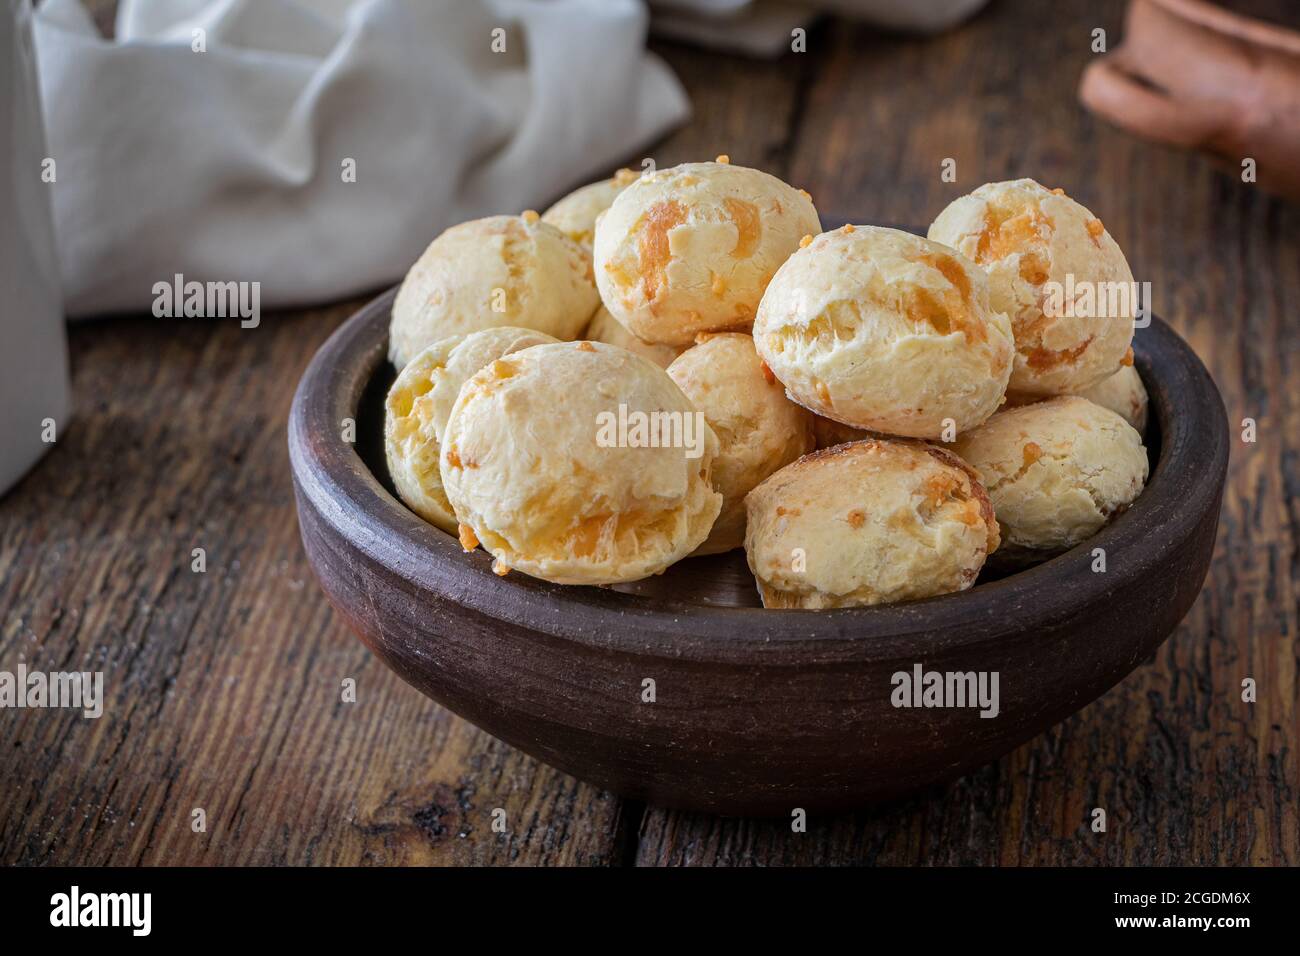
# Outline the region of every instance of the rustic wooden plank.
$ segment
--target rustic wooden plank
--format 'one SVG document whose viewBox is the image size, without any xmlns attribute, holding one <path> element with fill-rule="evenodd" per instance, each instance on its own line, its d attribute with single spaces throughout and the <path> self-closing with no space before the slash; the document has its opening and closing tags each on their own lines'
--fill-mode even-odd
<svg viewBox="0 0 1300 956">
<path fill-rule="evenodd" d="M 819 206 L 867 221 L 925 224 L 950 200 L 986 181 L 1027 175 L 1065 188 L 1100 215 L 1126 250 L 1137 278 L 1151 281 L 1157 309 L 1192 343 L 1213 373 L 1235 427 L 1245 416 L 1259 419 L 1259 442 L 1234 444 L 1216 559 L 1203 593 L 1185 622 L 1146 666 L 1060 727 L 944 790 L 875 811 L 809 821 L 808 833 L 793 834 L 788 821 L 754 822 L 650 811 L 640 827 L 639 864 L 835 863 L 926 864 L 1295 864 L 1300 861 L 1300 825 L 1297 821 L 1297 546 L 1300 536 L 1300 393 L 1295 387 L 1300 319 L 1292 305 L 1300 294 L 1300 212 L 1210 169 L 1197 157 L 1139 142 L 1094 120 L 1076 105 L 1074 90 L 1094 26 L 1107 29 L 1112 44 L 1121 34 L 1123 3 L 1117 2 L 1053 7 L 1051 29 L 1041 29 L 1041 8 L 1027 3 L 995 3 L 967 28 L 929 41 L 880 36 L 866 27 L 818 32 L 809 50 L 825 59 L 807 98 L 788 175 L 810 190 Z M 1088 812 L 1099 805 L 1108 811 L 1108 833 L 1091 833 Z M 1240 680 L 1250 675 L 1260 683 L 1258 703 L 1240 701 Z M 942 183 L 939 164 L 948 156 L 957 159 L 957 183 Z"/>
<path fill-rule="evenodd" d="M 37 863 L 612 863 L 633 852 L 639 863 L 1297 863 L 1296 621 L 1300 499 L 1300 395 L 1296 394 L 1300 213 L 1210 170 L 1200 159 L 1135 141 L 1096 122 L 1074 105 L 1073 90 L 1094 25 L 1120 36 L 1120 2 L 1055 10 L 1049 31 L 1037 6 L 1002 0 L 964 30 L 930 41 L 878 36 L 866 28 L 817 29 L 807 53 L 769 64 L 660 44 L 693 97 L 694 123 L 648 152 L 662 165 L 726 152 L 808 187 L 822 209 L 871 221 L 923 223 L 950 199 L 985 180 L 1025 174 L 1064 186 L 1101 215 L 1155 291 L 1157 308 L 1198 348 L 1223 392 L 1231 421 L 1258 418 L 1259 442 L 1234 447 L 1216 565 L 1190 617 L 1147 666 L 1062 726 L 944 790 L 864 813 L 810 820 L 808 834 L 792 835 L 786 822 L 721 820 L 631 807 L 522 756 L 425 700 L 372 660 L 323 603 L 300 554 L 284 455 L 283 425 L 293 384 L 316 346 L 353 306 L 266 317 L 260 330 L 120 319 L 73 332 L 77 417 L 50 458 L 0 504 L 0 666 L 104 668 L 110 700 L 99 722 L 50 711 L 0 712 L 0 861 Z M 1108 834 L 1091 834 L 1086 814 L 1100 804 L 1111 813 Z M 1240 703 L 1239 680 L 1252 674 L 1260 683 L 1259 703 Z M 188 814 L 197 805 L 208 810 L 208 833 L 192 834 Z M 358 704 L 338 702 L 342 677 L 358 679 Z M 958 183 L 940 183 L 938 161 L 958 158 Z M 189 549 L 208 547 L 207 573 L 189 571 Z M 505 808 L 509 834 L 490 832 L 491 809 Z"/>
<path fill-rule="evenodd" d="M 47 670 L 75 667 L 105 671 L 106 714 L 92 721 L 66 711 L 4 711 L 0 716 L 6 758 L 0 763 L 0 860 L 24 863 L 607 863 L 622 850 L 624 819 L 617 801 L 510 749 L 428 701 L 376 662 L 328 607 L 304 562 L 293 509 L 283 428 L 294 384 L 317 345 L 357 302 L 326 310 L 265 317 L 259 329 L 241 330 L 237 324 L 119 320 L 77 328 L 72 335 L 76 416 L 47 460 L 0 504 L 0 661 Z M 341 703 L 341 681 L 349 676 L 358 682 L 358 703 Z M 207 549 L 205 573 L 190 570 L 193 547 Z M 206 810 L 207 833 L 192 832 L 191 812 Z M 492 810 L 505 809 L 506 834 L 492 832 Z"/>
</svg>

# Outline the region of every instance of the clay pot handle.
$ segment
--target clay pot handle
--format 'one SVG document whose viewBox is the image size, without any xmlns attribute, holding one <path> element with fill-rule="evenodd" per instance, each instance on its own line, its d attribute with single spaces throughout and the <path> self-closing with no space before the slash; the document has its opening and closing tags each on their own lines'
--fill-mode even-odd
<svg viewBox="0 0 1300 956">
<path fill-rule="evenodd" d="M 1079 92 L 1082 102 L 1089 110 L 1134 134 L 1180 147 L 1199 147 L 1211 140 L 1217 131 L 1215 117 L 1191 111 L 1185 103 L 1176 102 L 1159 89 L 1138 79 L 1125 68 L 1122 47 L 1090 64 L 1084 72 Z"/>
</svg>

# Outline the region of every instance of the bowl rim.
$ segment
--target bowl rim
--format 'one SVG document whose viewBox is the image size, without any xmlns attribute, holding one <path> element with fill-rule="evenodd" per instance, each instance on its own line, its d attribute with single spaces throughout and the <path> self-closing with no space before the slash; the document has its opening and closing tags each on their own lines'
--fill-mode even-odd
<svg viewBox="0 0 1300 956">
<path fill-rule="evenodd" d="M 927 651 L 947 650 L 1002 639 L 1008 628 L 988 626 L 1015 614 L 1017 633 L 1049 632 L 1063 619 L 1115 594 L 1136 575 L 1153 574 L 1173 562 L 1208 508 L 1218 509 L 1227 466 L 1228 432 L 1224 404 L 1209 374 L 1191 347 L 1157 316 L 1134 336 L 1135 361 L 1150 396 L 1150 412 L 1161 434 L 1160 455 L 1141 495 L 1129 509 L 1084 543 L 1039 565 L 965 591 L 890 605 L 822 610 L 718 606 L 664 600 L 597 587 L 556 585 L 520 574 L 497 577 L 486 552 L 463 553 L 458 540 L 415 515 L 384 488 L 354 447 L 341 438 L 342 421 L 355 417 L 363 393 L 387 357 L 387 327 L 396 285 L 351 315 L 320 347 L 298 383 L 287 424 L 290 464 L 300 508 L 307 504 L 352 547 L 418 592 L 427 591 L 486 617 L 598 651 L 700 661 L 744 661 L 791 665 L 817 660 L 916 659 L 918 637 L 927 637 Z M 1106 549 L 1107 573 L 1091 572 L 1092 548 Z"/>
</svg>

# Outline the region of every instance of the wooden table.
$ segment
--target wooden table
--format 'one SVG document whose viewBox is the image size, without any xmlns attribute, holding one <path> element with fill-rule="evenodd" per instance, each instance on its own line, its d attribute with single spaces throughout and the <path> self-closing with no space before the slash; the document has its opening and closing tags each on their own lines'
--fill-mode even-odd
<svg viewBox="0 0 1300 956">
<path fill-rule="evenodd" d="M 1126 681 L 1056 729 L 950 787 L 885 808 L 810 821 L 807 834 L 791 834 L 788 823 L 691 816 L 627 802 L 549 769 L 429 702 L 376 662 L 323 601 L 301 553 L 286 460 L 285 421 L 295 382 L 317 346 L 362 300 L 264 318 L 255 332 L 232 323 L 130 318 L 76 325 L 72 337 L 76 416 L 49 457 L 0 503 L 0 669 L 103 669 L 108 701 L 97 722 L 64 711 L 0 710 L 0 862 L 114 864 L 711 864 L 873 863 L 888 864 L 1300 864 L 1296 651 L 1300 518 L 1300 213 L 1184 154 L 1144 144 L 1097 123 L 1077 106 L 1073 92 L 1096 26 L 1120 37 L 1121 4 L 1073 4 L 1045 18 L 1040 4 L 1002 1 L 961 30 L 930 41 L 890 37 L 838 22 L 812 32 L 807 53 L 766 64 L 662 44 L 659 48 L 690 89 L 694 121 L 651 151 L 660 166 L 725 153 L 806 187 L 823 210 L 865 222 L 925 223 L 953 197 L 985 181 L 1028 175 L 1065 188 L 1099 214 L 1127 252 L 1138 278 L 1152 281 L 1156 307 L 1194 346 L 1215 375 L 1233 424 L 1255 418 L 1259 441 L 1234 444 L 1216 559 L 1203 595 L 1173 637 Z M 506 808 L 511 832 L 492 832 L 492 809 Z M 358 703 L 340 703 L 340 683 L 355 677 Z M 1090 810 L 1107 809 L 1107 832 L 1090 831 Z M 1240 700 L 1242 678 L 1258 681 L 1258 702 Z M 957 160 L 957 183 L 940 181 L 943 159 Z M 207 572 L 190 570 L 194 547 L 206 549 Z M 194 808 L 206 811 L 206 833 L 191 830 Z"/>
</svg>

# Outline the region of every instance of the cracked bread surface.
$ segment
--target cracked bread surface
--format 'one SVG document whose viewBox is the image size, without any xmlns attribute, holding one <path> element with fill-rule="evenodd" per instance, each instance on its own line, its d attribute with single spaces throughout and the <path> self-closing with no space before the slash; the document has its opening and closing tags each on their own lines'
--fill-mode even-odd
<svg viewBox="0 0 1300 956">
<path fill-rule="evenodd" d="M 1005 391 L 1015 350 L 1008 318 L 991 307 L 987 281 L 981 270 L 958 252 L 918 236 L 888 228 L 850 225 L 816 237 L 788 259 L 765 292 L 753 330 L 757 350 L 795 402 L 834 422 L 871 432 L 936 440 L 979 425 L 996 411 Z"/>
<path fill-rule="evenodd" d="M 601 343 L 579 342 L 535 346 L 506 356 L 481 369 L 462 388 L 447 424 L 440 464 L 441 478 L 468 548 L 480 544 L 494 556 L 499 574 L 513 569 L 560 584 L 608 584 L 634 581 L 659 573 L 704 542 L 721 508 L 722 496 L 712 488 L 710 472 L 719 447 L 715 434 L 664 370 L 627 350 Z M 654 447 L 633 440 L 608 442 L 602 422 L 622 412 L 668 415 L 677 422 L 698 422 L 699 457 L 691 457 L 689 448 L 664 444 Z"/>
<path fill-rule="evenodd" d="M 1078 396 L 1063 396 L 1000 412 L 978 429 L 960 436 L 950 448 L 979 473 L 994 507 L 1003 543 L 999 563 L 1016 564 L 1039 560 L 1066 551 L 1090 537 L 1128 507 L 1140 495 L 1148 475 L 1148 458 L 1140 436 L 1120 415 Z"/>
<path fill-rule="evenodd" d="M 524 327 L 545 333 L 559 340 L 573 340 L 583 331 L 599 303 L 587 256 L 575 242 L 532 213 L 518 216 L 494 216 L 453 226 L 435 238 L 409 270 L 393 303 L 390 325 L 389 358 L 400 371 L 422 349 L 448 336 L 500 326 Z"/>
<path fill-rule="evenodd" d="M 816 210 L 807 194 L 764 172 L 723 162 L 684 164 L 643 174 L 620 193 L 596 224 L 593 251 L 595 276 L 601 298 L 612 315 L 642 341 L 685 346 L 700 332 L 749 329 L 768 282 L 806 234 L 821 232 Z"/>
<path fill-rule="evenodd" d="M 1121 248 L 1093 213 L 1058 189 L 1050 190 L 1030 179 L 985 184 L 948 205 L 930 225 L 928 237 L 956 249 L 987 272 L 993 308 L 1010 316 L 1017 351 L 1008 389 L 1027 395 L 1045 396 L 1080 392 L 1116 372 L 1127 356 L 1134 330 L 1133 276 Z M 1093 296 L 1089 307 L 1084 294 Z"/>
<path fill-rule="evenodd" d="M 963 590 L 972 586 L 988 554 L 998 547 L 998 530 L 992 506 L 974 471 L 952 453 L 927 443 L 901 440 L 867 439 L 811 453 L 774 474 L 747 495 L 746 555 L 765 607 L 820 609 L 889 603 Z"/>
</svg>

